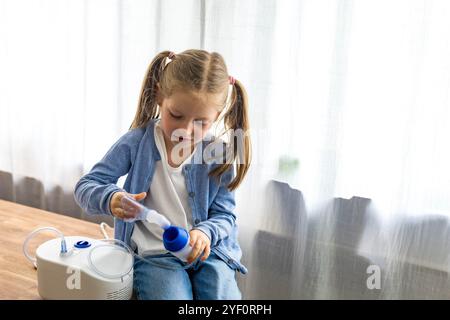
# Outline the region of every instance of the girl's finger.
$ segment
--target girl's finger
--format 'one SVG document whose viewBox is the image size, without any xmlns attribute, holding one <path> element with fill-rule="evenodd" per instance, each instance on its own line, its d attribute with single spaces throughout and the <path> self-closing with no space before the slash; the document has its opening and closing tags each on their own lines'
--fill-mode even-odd
<svg viewBox="0 0 450 320">
<path fill-rule="evenodd" d="M 121 200 L 123 196 L 123 194 L 121 193 L 114 199 L 114 203 L 113 201 L 112 206 L 118 208 L 122 208 Z"/>
<path fill-rule="evenodd" d="M 132 195 L 130 194 L 122 198 L 121 203 L 122 208 L 124 209 L 127 214 L 131 214 L 135 216 L 140 212 L 143 210 L 143 206 L 137 202 L 139 201 L 138 196 Z M 140 196 L 145 195 L 145 193 L 141 193 Z"/>
<path fill-rule="evenodd" d="M 192 248 L 191 252 L 188 258 L 189 261 L 193 261 L 197 257 L 199 249 L 198 250 L 197 241 Z"/>
<path fill-rule="evenodd" d="M 197 239 L 196 238 L 195 236 L 191 236 L 190 234 L 190 241 L 189 245 L 192 247 L 194 247 L 194 243 L 195 244 Z"/>
<path fill-rule="evenodd" d="M 133 195 L 132 195 L 134 199 L 139 201 L 140 200 L 145 198 L 146 196 L 146 192 L 141 192 L 141 193 Z"/>
<path fill-rule="evenodd" d="M 117 217 L 121 219 L 130 219 L 135 218 L 136 215 L 134 214 L 132 214 L 121 208 L 117 208 L 115 209 L 116 217 Z"/>
<path fill-rule="evenodd" d="M 209 257 L 210 253 L 210 246 L 206 245 L 208 246 L 205 246 L 204 252 L 202 257 L 201 260 L 202 261 L 204 261 Z"/>
<path fill-rule="evenodd" d="M 197 241 L 194 246 L 190 255 L 190 258 L 192 259 L 187 258 L 191 261 L 194 261 L 200 254 L 203 248 L 202 247 L 203 245 L 201 241 Z"/>
<path fill-rule="evenodd" d="M 122 203 L 122 208 L 126 214 L 133 215 L 137 215 L 139 211 L 139 209 L 135 207 L 125 204 Z"/>
<path fill-rule="evenodd" d="M 121 219 L 123 219 L 124 211 L 124 210 L 119 207 L 115 208 L 113 211 L 115 216 Z"/>
</svg>

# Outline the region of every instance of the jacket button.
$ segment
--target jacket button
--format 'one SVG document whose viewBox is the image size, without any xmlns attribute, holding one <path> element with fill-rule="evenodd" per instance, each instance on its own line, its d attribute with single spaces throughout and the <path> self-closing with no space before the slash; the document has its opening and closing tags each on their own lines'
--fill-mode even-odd
<svg viewBox="0 0 450 320">
<path fill-rule="evenodd" d="M 200 220 L 199 219 L 195 219 L 194 223 L 197 224 L 201 223 L 200 222 Z"/>
<path fill-rule="evenodd" d="M 192 199 L 195 195 L 195 193 L 193 192 L 189 192 L 189 195 Z"/>
</svg>

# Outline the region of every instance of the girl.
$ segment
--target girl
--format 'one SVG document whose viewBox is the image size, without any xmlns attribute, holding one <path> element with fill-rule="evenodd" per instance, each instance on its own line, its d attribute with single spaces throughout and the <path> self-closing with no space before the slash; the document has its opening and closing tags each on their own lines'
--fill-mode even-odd
<svg viewBox="0 0 450 320">
<path fill-rule="evenodd" d="M 115 217 L 115 238 L 127 243 L 140 255 L 156 263 L 147 263 L 137 258 L 134 265 L 134 289 L 138 299 L 242 299 L 235 277 L 236 271 L 246 274 L 248 270 L 239 262 L 242 254 L 237 238 L 234 191 L 242 181 L 249 168 L 251 147 L 249 134 L 248 107 L 246 91 L 241 83 L 228 75 L 224 60 L 220 54 L 201 50 L 187 50 L 179 54 L 167 51 L 160 52 L 150 64 L 142 86 L 138 108 L 131 127 L 110 149 L 99 163 L 77 183 L 74 193 L 76 201 L 89 214 L 109 214 Z M 122 208 L 121 199 L 127 194 L 147 206 L 166 216 L 172 224 L 189 230 L 192 251 L 186 264 L 165 250 L 162 241 L 162 229 L 145 221 L 128 222 L 135 216 Z M 212 126 L 220 123 L 230 138 L 228 144 L 208 133 Z M 123 190 L 116 185 L 118 178 L 127 174 Z"/>
</svg>

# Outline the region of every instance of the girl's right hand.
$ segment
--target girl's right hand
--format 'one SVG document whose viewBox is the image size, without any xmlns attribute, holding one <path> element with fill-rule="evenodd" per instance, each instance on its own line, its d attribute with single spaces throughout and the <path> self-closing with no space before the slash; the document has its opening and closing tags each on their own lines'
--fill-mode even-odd
<svg viewBox="0 0 450 320">
<path fill-rule="evenodd" d="M 131 219 L 135 218 L 136 213 L 132 213 L 128 211 L 127 210 L 126 212 L 122 206 L 122 198 L 125 196 L 131 197 L 137 201 L 139 201 L 145 198 L 146 196 L 146 192 L 142 192 L 138 194 L 131 194 L 124 192 L 117 192 L 113 194 L 113 195 L 110 202 L 110 208 L 112 215 L 118 218 L 123 220 L 127 219 Z"/>
</svg>

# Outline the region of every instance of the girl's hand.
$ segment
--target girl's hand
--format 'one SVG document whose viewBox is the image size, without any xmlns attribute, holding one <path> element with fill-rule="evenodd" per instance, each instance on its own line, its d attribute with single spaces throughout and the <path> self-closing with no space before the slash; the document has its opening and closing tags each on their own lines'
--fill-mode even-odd
<svg viewBox="0 0 450 320">
<path fill-rule="evenodd" d="M 187 263 L 189 264 L 196 260 L 203 252 L 203 257 L 202 255 L 201 261 L 205 261 L 210 254 L 210 240 L 207 235 L 203 232 L 199 230 L 193 230 L 189 231 L 190 239 L 190 243 L 189 243 L 192 248 L 191 252 L 187 259 Z"/>
<path fill-rule="evenodd" d="M 122 205 L 121 201 L 124 196 L 128 196 L 135 199 L 135 200 L 139 201 L 145 198 L 146 196 L 146 192 L 142 192 L 138 194 L 131 194 L 124 192 L 117 192 L 113 194 L 113 195 L 110 202 L 110 207 L 112 215 L 122 220 L 135 218 L 135 217 L 138 213 L 139 212 L 135 212 L 125 211 Z"/>
</svg>

